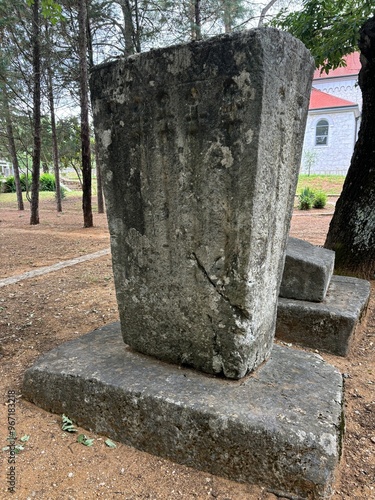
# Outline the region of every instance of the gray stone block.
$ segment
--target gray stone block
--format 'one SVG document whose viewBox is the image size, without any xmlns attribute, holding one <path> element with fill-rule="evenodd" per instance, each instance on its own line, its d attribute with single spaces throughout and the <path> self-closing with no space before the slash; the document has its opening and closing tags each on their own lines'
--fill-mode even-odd
<svg viewBox="0 0 375 500">
<path fill-rule="evenodd" d="M 324 351 L 341 356 L 346 356 L 349 350 L 354 331 L 367 305 L 370 294 L 370 285 L 368 281 L 355 278 L 338 276 L 333 275 L 325 300 L 321 303 L 317 303 L 283 298 L 279 298 L 276 331 L 276 337 L 281 340 Z"/>
<path fill-rule="evenodd" d="M 336 465 L 339 459 L 343 427 L 342 412 L 342 377 L 338 371 L 315 355 L 274 345 L 269 361 L 261 366 L 255 374 L 239 381 L 213 377 L 196 371 L 177 367 L 133 351 L 123 343 L 119 323 L 104 327 L 60 346 L 41 358 L 26 372 L 23 385 L 23 396 L 46 410 L 59 414 L 65 413 L 79 425 L 140 449 L 198 469 L 238 481 L 261 484 L 271 491 L 289 498 L 328 498 Z"/>
<path fill-rule="evenodd" d="M 268 27 L 214 38 L 210 40 L 155 50 L 103 65 L 93 70 L 91 84 L 95 127 L 103 176 L 110 233 L 116 291 L 124 341 L 138 351 L 172 362 L 233 378 L 241 377 L 261 364 L 270 354 L 274 335 L 278 293 L 300 159 L 313 70 L 313 60 L 303 44 L 289 35 Z"/>
<path fill-rule="evenodd" d="M 331 250 L 316 246 L 299 239 L 289 237 L 282 280 L 279 295 L 281 297 L 316 302 L 321 302 L 325 298 L 334 268 L 335 253 Z"/>
</svg>

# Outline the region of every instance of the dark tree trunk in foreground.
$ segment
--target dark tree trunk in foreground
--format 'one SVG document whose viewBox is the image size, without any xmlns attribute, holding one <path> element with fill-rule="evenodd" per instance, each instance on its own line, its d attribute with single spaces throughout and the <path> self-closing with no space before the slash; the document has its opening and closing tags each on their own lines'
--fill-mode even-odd
<svg viewBox="0 0 375 500">
<path fill-rule="evenodd" d="M 375 16 L 364 24 L 360 31 L 361 69 L 359 75 L 359 84 L 362 92 L 363 100 L 362 120 L 350 167 L 344 184 L 342 193 L 338 201 L 324 247 L 334 250 L 336 254 L 336 272 L 343 274 L 348 274 L 374 280 L 375 268 Z"/>
<path fill-rule="evenodd" d="M 21 184 L 20 179 L 20 172 L 16 149 L 14 135 L 12 119 L 10 111 L 9 103 L 7 94 L 5 90 L 3 90 L 5 105 L 6 121 L 8 144 L 9 152 L 11 156 L 12 160 L 16 190 L 17 198 L 18 210 L 24 211 L 24 205 L 23 201 Z"/>
<path fill-rule="evenodd" d="M 33 7 L 32 46 L 33 50 L 33 128 L 34 140 L 32 166 L 31 206 L 30 224 L 35 225 L 39 224 L 39 188 L 40 170 L 41 148 L 41 97 L 40 82 L 41 78 L 40 73 L 40 37 L 39 14 L 39 0 L 34 0 Z"/>
<path fill-rule="evenodd" d="M 79 0 L 78 8 L 79 36 L 80 81 L 80 95 L 81 117 L 81 136 L 82 158 L 82 176 L 83 180 L 82 185 L 83 192 L 82 199 L 82 203 L 84 223 L 84 227 L 93 227 L 93 220 L 91 198 L 91 155 L 90 144 L 89 121 L 88 81 L 87 43 L 87 11 L 86 0 Z"/>
</svg>

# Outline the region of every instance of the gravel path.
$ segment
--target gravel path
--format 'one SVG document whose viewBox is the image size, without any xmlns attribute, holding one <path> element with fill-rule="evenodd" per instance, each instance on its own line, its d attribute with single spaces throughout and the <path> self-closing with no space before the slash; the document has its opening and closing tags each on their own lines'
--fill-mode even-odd
<svg viewBox="0 0 375 500">
<path fill-rule="evenodd" d="M 9 285 L 14 284 L 20 281 L 42 275 L 59 270 L 63 268 L 71 266 L 87 261 L 95 259 L 101 257 L 110 253 L 110 249 L 108 248 L 103 250 L 93 253 L 85 255 L 65 261 L 59 262 L 50 266 L 43 267 L 17 275 L 7 278 L 0 280 L 0 288 Z"/>
</svg>

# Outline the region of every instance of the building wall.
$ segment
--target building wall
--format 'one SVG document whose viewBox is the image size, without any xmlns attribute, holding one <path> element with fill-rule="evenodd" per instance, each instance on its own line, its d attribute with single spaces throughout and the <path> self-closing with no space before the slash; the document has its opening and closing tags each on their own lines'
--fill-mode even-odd
<svg viewBox="0 0 375 500">
<path fill-rule="evenodd" d="M 321 113 L 310 111 L 308 116 L 305 134 L 302 159 L 301 164 L 301 173 L 308 173 L 309 169 L 311 174 L 336 174 L 345 175 L 349 167 L 355 143 L 356 125 L 355 113 L 351 110 L 326 112 L 323 109 Z M 329 124 L 329 128 L 327 145 L 315 146 L 316 123 L 321 119 L 326 119 Z"/>
<path fill-rule="evenodd" d="M 362 106 L 362 94 L 359 86 L 357 77 L 353 77 L 348 79 L 346 78 L 341 79 L 337 78 L 328 79 L 314 80 L 313 87 L 321 91 L 326 93 L 358 104 L 361 112 Z"/>
<path fill-rule="evenodd" d="M 4 160 L 0 160 L 0 174 L 5 177 L 7 177 L 14 174 L 12 165 Z"/>
</svg>

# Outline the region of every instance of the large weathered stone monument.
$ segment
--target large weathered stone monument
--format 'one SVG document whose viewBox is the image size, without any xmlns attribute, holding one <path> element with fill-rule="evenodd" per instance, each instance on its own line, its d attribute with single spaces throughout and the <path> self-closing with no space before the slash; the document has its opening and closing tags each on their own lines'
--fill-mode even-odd
<svg viewBox="0 0 375 500">
<path fill-rule="evenodd" d="M 312 59 L 303 45 L 290 36 L 272 29 L 257 29 L 252 31 L 154 51 L 96 67 L 92 77 L 94 118 L 104 178 L 116 290 L 121 323 L 108 326 L 65 344 L 43 357 L 25 374 L 23 395 L 48 410 L 67 414 L 79 424 L 152 453 L 239 481 L 255 482 L 289 498 L 328 498 L 340 453 L 342 434 L 342 379 L 340 373 L 317 356 L 273 345 L 277 302 L 300 157 L 313 69 Z"/>
<path fill-rule="evenodd" d="M 105 65 L 95 70 L 92 86 L 95 125 L 104 172 L 104 182 L 111 237 L 115 280 L 124 341 L 138 351 L 172 362 L 233 378 L 241 378 L 268 358 L 274 337 L 277 299 L 300 159 L 313 65 L 309 53 L 298 41 L 275 30 L 254 30 L 234 35 L 155 51 Z"/>
</svg>

